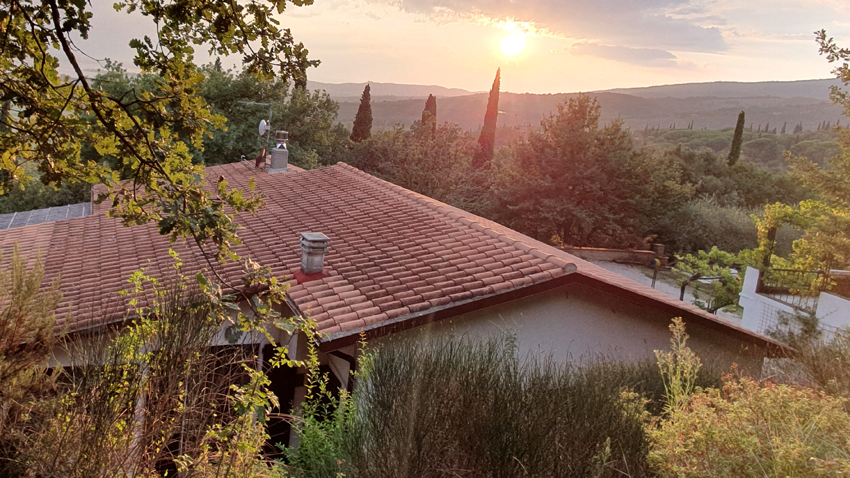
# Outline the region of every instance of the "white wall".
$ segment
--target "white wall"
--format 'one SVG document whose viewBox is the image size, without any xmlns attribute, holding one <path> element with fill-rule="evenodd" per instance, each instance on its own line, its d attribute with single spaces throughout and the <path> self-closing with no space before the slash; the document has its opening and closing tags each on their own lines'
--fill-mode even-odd
<svg viewBox="0 0 850 478">
<path fill-rule="evenodd" d="M 742 326 L 750 330 L 763 334 L 778 321 L 782 312 L 791 314 L 795 314 L 795 309 L 788 305 L 756 292 L 760 272 L 756 268 L 748 267 L 740 297 L 739 304 L 743 309 Z M 846 327 L 850 327 L 850 300 L 829 293 L 823 292 L 819 295 L 817 308 L 815 314 L 825 329 L 830 330 Z"/>
<path fill-rule="evenodd" d="M 758 333 L 763 334 L 775 324 L 779 317 L 781 312 L 793 314 L 794 308 L 756 292 L 760 274 L 759 270 L 751 267 L 747 267 L 743 286 L 740 294 L 739 303 L 743 310 L 741 326 Z"/>
<path fill-rule="evenodd" d="M 412 329 L 373 341 L 377 345 L 391 341 L 423 340 L 432 337 L 465 336 L 480 338 L 510 331 L 517 339 L 520 353 L 551 354 L 558 360 L 574 360 L 601 355 L 622 359 L 654 358 L 654 349 L 669 349 L 670 332 L 668 327 L 673 316 L 634 304 L 612 295 L 580 285 L 574 284 L 501 305 Z M 761 356 L 755 350 L 743 351 L 740 336 L 692 323 L 686 323 L 691 339 L 689 344 L 707 362 L 720 358 L 728 367 L 733 361 L 747 366 L 759 367 Z"/>
<path fill-rule="evenodd" d="M 828 293 L 824 292 L 820 294 L 816 315 L 820 320 L 821 324 L 836 329 L 850 327 L 850 300 Z"/>
</svg>

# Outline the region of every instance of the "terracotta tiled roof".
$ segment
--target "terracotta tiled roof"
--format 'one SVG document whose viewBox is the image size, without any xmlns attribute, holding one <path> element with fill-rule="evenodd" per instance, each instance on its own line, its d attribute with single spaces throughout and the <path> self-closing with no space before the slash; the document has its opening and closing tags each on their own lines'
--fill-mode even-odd
<svg viewBox="0 0 850 478">
<path fill-rule="evenodd" d="M 301 312 L 315 319 L 321 332 L 333 338 L 460 304 L 464 304 L 575 274 L 605 283 L 652 301 L 752 334 L 696 308 L 498 224 L 389 183 L 344 164 L 304 172 L 271 174 L 237 163 L 207 168 L 209 176 L 223 175 L 233 187 L 247 188 L 250 178 L 266 196 L 266 206 L 255 215 L 241 214 L 235 219 L 244 229 L 239 233 L 244 243 L 236 251 L 272 268 L 273 274 L 290 281 L 289 295 Z M 123 318 L 128 299 L 117 292 L 128 287 L 127 278 L 134 271 L 144 267 L 149 275 L 164 277 L 172 273 L 173 262 L 166 252 L 170 247 L 179 253 L 188 271 L 203 267 L 204 261 L 196 247 L 181 243 L 171 244 L 151 226 L 125 227 L 96 208 L 91 216 L 0 231 L 0 250 L 8 252 L 17 241 L 27 257 L 34 258 L 37 250 L 43 257 L 48 281 L 61 274 L 63 297 L 58 316 L 73 330 Z M 291 278 L 300 268 L 299 233 L 308 231 L 325 233 L 331 240 L 323 279 L 298 284 Z M 228 264 L 219 273 L 235 283 L 241 275 L 239 264 Z"/>
</svg>

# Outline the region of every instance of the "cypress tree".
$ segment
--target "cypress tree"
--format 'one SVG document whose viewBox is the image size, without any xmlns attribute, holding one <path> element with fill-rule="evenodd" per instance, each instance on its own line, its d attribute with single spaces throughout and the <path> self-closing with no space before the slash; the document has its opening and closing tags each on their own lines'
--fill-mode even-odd
<svg viewBox="0 0 850 478">
<path fill-rule="evenodd" d="M 364 89 L 358 110 L 356 114 L 350 139 L 355 142 L 360 142 L 367 139 L 371 136 L 372 119 L 371 104 L 370 86 L 368 83 Z"/>
<path fill-rule="evenodd" d="M 739 114 L 731 145 L 729 154 L 727 160 L 728 165 L 731 166 L 735 165 L 739 159 L 743 142 L 743 137 L 745 118 L 745 112 L 741 111 Z"/>
<path fill-rule="evenodd" d="M 796 125 L 793 131 L 793 134 L 798 134 L 802 132 L 803 130 L 802 122 L 801 122 Z"/>
<path fill-rule="evenodd" d="M 473 157 L 473 165 L 476 169 L 483 168 L 489 168 L 491 162 L 494 155 L 494 147 L 498 113 L 498 107 L 500 84 L 500 68 L 498 68 L 489 96 L 487 108 L 484 119 L 484 123 L 480 134 L 477 147 Z"/>
<path fill-rule="evenodd" d="M 434 133 L 435 135 L 437 123 L 437 106 L 436 97 L 430 94 L 426 101 L 421 120 L 423 127 L 428 126 L 433 137 Z"/>
<path fill-rule="evenodd" d="M 786 134 L 786 130 L 787 122 L 788 121 L 784 122 L 782 127 L 781 129 L 781 133 L 779 134 L 783 135 Z"/>
</svg>

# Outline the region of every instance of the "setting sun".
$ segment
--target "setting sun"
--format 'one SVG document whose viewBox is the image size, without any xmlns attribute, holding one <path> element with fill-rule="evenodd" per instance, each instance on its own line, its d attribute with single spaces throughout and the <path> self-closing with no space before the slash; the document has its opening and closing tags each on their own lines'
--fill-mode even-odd
<svg viewBox="0 0 850 478">
<path fill-rule="evenodd" d="M 500 48 L 503 54 L 510 57 L 514 56 L 522 52 L 525 47 L 525 35 L 518 33 L 513 33 L 501 39 Z"/>
</svg>

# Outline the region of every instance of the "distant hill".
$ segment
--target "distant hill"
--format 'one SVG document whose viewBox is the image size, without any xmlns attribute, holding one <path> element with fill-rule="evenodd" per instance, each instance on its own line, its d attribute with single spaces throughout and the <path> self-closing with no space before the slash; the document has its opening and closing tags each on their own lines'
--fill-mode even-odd
<svg viewBox="0 0 850 478">
<path fill-rule="evenodd" d="M 829 100 L 829 86 L 841 86 L 841 81 L 834 79 L 828 79 L 793 81 L 759 82 L 719 82 L 664 85 L 636 88 L 630 88 L 603 90 L 606 92 L 627 94 L 647 98 L 666 98 L 714 97 L 723 98 L 763 97 L 796 98 L 810 98 L 824 100 Z"/>
<path fill-rule="evenodd" d="M 369 82 L 371 95 L 374 101 L 399 100 L 417 98 L 427 98 L 430 93 L 440 98 L 460 96 L 473 94 L 473 92 L 457 88 L 449 88 L 437 86 Z M 325 90 L 337 101 L 359 101 L 363 91 L 367 83 L 347 83 L 337 84 L 308 81 L 307 85 L 309 90 Z"/>
<path fill-rule="evenodd" d="M 806 130 L 815 129 L 820 122 L 850 124 L 842 115 L 842 109 L 828 100 L 829 86 L 838 84 L 837 80 L 808 80 L 793 82 L 736 83 L 726 82 L 659 86 L 644 88 L 610 90 L 588 93 L 598 99 L 602 107 L 603 120 L 622 119 L 627 127 L 634 129 L 655 128 L 667 129 L 674 125 L 681 130 L 693 121 L 694 129 L 720 129 L 734 126 L 738 113 L 743 109 L 747 114 L 747 126 L 769 125 L 780 129 L 786 121 L 791 129 L 800 121 Z M 407 93 L 422 91 L 418 97 L 376 99 L 373 103 L 373 125 L 379 129 L 387 129 L 399 124 L 408 126 L 421 117 L 424 101 L 428 94 L 438 95 L 438 120 L 457 123 L 466 129 L 477 130 L 481 126 L 488 97 L 487 93 L 472 93 L 460 94 L 463 90 L 413 85 L 395 85 L 385 90 L 376 82 L 372 94 L 379 97 L 378 91 Z M 499 126 L 518 127 L 537 125 L 543 117 L 556 110 L 556 105 L 577 93 L 547 94 L 501 93 Z M 359 93 L 353 98 L 339 97 L 326 88 L 340 104 L 339 120 L 351 127 L 359 102 Z M 440 95 L 447 90 L 453 95 Z"/>
</svg>

